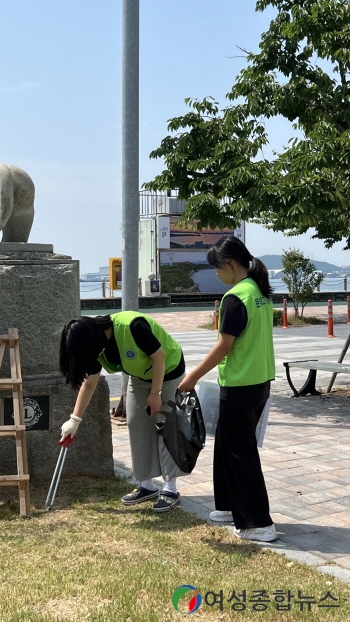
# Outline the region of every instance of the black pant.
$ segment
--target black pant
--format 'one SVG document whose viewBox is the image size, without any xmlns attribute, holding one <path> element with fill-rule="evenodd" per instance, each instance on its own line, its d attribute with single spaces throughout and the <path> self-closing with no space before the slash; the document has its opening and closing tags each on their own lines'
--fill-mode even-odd
<svg viewBox="0 0 350 622">
<path fill-rule="evenodd" d="M 255 434 L 257 425 L 270 392 L 270 382 L 262 384 L 242 387 L 220 387 L 220 402 L 219 417 L 216 431 L 214 451 L 214 493 L 216 509 L 224 511 L 231 510 L 236 528 L 241 529 L 270 526 L 272 522 L 269 512 L 269 502 L 259 456 Z"/>
</svg>

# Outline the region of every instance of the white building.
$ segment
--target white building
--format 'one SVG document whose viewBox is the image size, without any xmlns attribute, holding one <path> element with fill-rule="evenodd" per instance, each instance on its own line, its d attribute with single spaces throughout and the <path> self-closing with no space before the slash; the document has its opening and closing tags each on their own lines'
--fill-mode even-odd
<svg viewBox="0 0 350 622">
<path fill-rule="evenodd" d="M 144 284 L 151 272 L 159 279 L 165 278 L 165 272 L 168 280 L 170 274 L 168 269 L 182 263 L 182 267 L 177 269 L 179 282 L 175 283 L 175 269 L 171 279 L 176 291 L 200 291 L 195 288 L 195 284 L 191 287 L 190 273 L 196 265 L 200 270 L 208 268 L 206 255 L 210 247 L 224 235 L 234 234 L 245 243 L 245 227 L 244 223 L 236 230 L 204 229 L 200 232 L 196 227 L 196 223 L 192 223 L 184 229 L 175 225 L 186 208 L 186 201 L 181 201 L 166 193 L 146 193 L 140 192 L 139 252 L 139 274 Z M 184 278 L 185 288 L 181 282 L 181 278 Z M 188 267 L 186 275 L 186 268 L 185 263 Z"/>
</svg>

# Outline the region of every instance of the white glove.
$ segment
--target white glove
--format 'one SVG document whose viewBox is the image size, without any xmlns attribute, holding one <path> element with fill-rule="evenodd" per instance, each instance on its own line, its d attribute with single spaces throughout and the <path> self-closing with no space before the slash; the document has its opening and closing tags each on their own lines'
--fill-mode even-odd
<svg viewBox="0 0 350 622">
<path fill-rule="evenodd" d="M 69 434 L 73 438 L 75 435 L 82 420 L 83 419 L 72 414 L 71 416 L 70 414 L 70 419 L 64 423 L 61 427 L 61 433 L 62 435 L 60 441 L 63 441 Z"/>
</svg>

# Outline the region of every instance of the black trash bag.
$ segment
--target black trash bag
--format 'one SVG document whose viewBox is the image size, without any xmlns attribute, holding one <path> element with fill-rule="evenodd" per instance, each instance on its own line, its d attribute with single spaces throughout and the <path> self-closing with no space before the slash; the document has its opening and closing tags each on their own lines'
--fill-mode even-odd
<svg viewBox="0 0 350 622">
<path fill-rule="evenodd" d="M 165 445 L 176 464 L 184 473 L 191 473 L 196 463 L 199 453 L 205 447 L 206 432 L 200 404 L 195 390 L 183 393 L 176 391 L 175 398 L 175 402 L 169 401 L 166 403 L 171 407 L 171 411 L 161 411 L 166 417 L 166 421 L 155 424 L 158 432 L 162 436 Z"/>
</svg>

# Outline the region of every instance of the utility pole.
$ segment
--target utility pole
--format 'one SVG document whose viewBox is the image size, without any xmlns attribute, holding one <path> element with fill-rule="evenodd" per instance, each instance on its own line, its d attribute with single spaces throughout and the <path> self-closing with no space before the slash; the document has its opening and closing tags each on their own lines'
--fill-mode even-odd
<svg viewBox="0 0 350 622">
<path fill-rule="evenodd" d="M 123 0 L 122 5 L 122 310 L 132 310 L 137 311 L 139 307 L 138 282 L 139 244 L 139 104 L 139 0 Z"/>
</svg>

